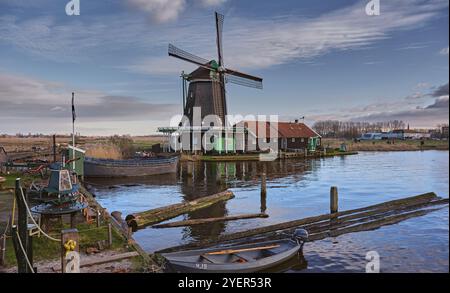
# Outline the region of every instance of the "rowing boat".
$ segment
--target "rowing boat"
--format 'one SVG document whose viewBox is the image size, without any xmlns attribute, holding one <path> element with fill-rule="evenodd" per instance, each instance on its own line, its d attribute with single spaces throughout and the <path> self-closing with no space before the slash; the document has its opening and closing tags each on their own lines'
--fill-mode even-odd
<svg viewBox="0 0 450 293">
<path fill-rule="evenodd" d="M 120 160 L 98 159 L 87 157 L 84 162 L 84 171 L 86 177 L 133 177 L 157 175 L 163 174 L 174 173 L 177 171 L 178 156 L 173 156 L 171 157 L 160 157 L 140 159 Z"/>
<path fill-rule="evenodd" d="M 240 245 L 202 249 L 161 254 L 166 259 L 167 267 L 170 271 L 185 273 L 242 273 L 259 272 L 285 262 L 295 256 L 302 248 L 304 243 L 307 239 L 307 231 L 298 228 L 291 239 L 283 239 Z"/>
</svg>

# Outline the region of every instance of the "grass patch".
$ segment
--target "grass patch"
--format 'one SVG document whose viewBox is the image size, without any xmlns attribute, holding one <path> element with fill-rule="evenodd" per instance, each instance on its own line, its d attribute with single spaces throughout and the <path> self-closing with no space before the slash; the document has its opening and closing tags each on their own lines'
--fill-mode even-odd
<svg viewBox="0 0 450 293">
<path fill-rule="evenodd" d="M 40 175 L 23 174 L 17 173 L 13 173 L 11 174 L 2 174 L 1 176 L 5 178 L 6 180 L 2 185 L 3 189 L 8 189 L 15 188 L 15 184 L 16 178 L 21 178 L 21 183 L 22 187 L 25 187 L 32 183 L 35 180 L 41 179 Z"/>
<path fill-rule="evenodd" d="M 33 235 L 33 258 L 34 262 L 41 261 L 49 261 L 59 259 L 61 251 L 61 243 L 49 239 L 42 235 L 39 237 Z M 85 252 L 86 248 L 96 246 L 98 241 L 107 240 L 108 234 L 107 226 L 103 226 L 97 229 L 95 224 L 80 223 L 75 227 L 79 230 L 80 242 L 79 244 L 81 252 Z M 6 258 L 5 263 L 6 267 L 11 267 L 17 265 L 15 253 L 12 238 L 8 237 L 7 239 L 6 252 Z M 116 250 L 125 248 L 126 242 L 122 236 L 114 229 L 112 229 L 112 237 L 113 235 L 112 247 L 107 249 Z M 51 231 L 50 235 L 58 239 L 60 234 L 52 232 Z M 64 224 L 65 229 L 69 228 L 69 224 Z M 61 228 L 55 225 L 54 229 Z"/>
</svg>

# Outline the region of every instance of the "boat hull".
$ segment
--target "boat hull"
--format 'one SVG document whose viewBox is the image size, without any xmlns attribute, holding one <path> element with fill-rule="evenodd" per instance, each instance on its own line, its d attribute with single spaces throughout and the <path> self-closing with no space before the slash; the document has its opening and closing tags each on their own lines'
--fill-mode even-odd
<svg viewBox="0 0 450 293">
<path fill-rule="evenodd" d="M 84 163 L 84 172 L 86 177 L 139 177 L 156 175 L 174 173 L 177 171 L 178 157 L 170 157 L 168 158 L 161 158 L 137 160 L 106 160 L 87 158 Z"/>
<path fill-rule="evenodd" d="M 199 255 L 205 253 L 213 251 L 217 251 L 217 249 L 197 250 L 183 252 L 164 254 L 161 255 L 166 258 L 169 267 L 173 272 L 190 273 L 247 273 L 260 272 L 278 265 L 294 257 L 301 250 L 301 245 L 292 240 L 284 240 L 280 241 L 273 241 L 258 243 L 259 246 L 281 243 L 283 250 L 278 252 L 271 256 L 265 257 L 258 260 L 242 263 L 211 263 L 203 262 L 199 260 L 195 261 L 195 255 Z M 250 244 L 231 247 L 233 249 L 243 249 L 254 246 L 256 244 Z"/>
</svg>

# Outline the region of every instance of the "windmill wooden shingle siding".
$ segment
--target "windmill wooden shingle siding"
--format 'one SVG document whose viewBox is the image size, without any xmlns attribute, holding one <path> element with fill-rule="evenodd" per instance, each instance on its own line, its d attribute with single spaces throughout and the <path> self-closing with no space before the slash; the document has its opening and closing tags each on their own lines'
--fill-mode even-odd
<svg viewBox="0 0 450 293">
<path fill-rule="evenodd" d="M 184 109 L 184 115 L 189 118 L 190 126 L 203 126 L 193 119 L 194 111 L 194 107 L 199 107 L 201 110 L 201 120 L 210 115 L 215 115 L 219 117 L 223 126 L 225 126 L 227 111 L 227 106 L 225 86 L 228 82 L 244 86 L 262 89 L 262 78 L 239 72 L 231 69 L 225 68 L 222 45 L 222 33 L 224 16 L 216 12 L 215 14 L 216 24 L 216 32 L 217 36 L 216 41 L 218 57 L 218 61 L 214 60 L 210 61 L 182 50 L 170 44 L 168 52 L 170 56 L 192 63 L 200 67 L 188 75 L 181 75 L 185 80 L 189 82 L 189 88 L 187 92 L 187 97 L 182 97 L 185 102 Z"/>
</svg>

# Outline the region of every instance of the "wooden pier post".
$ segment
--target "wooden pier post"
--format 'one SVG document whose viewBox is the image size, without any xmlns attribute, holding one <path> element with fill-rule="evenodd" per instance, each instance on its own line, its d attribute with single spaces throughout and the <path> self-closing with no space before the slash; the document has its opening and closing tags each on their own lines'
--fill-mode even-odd
<svg viewBox="0 0 450 293">
<path fill-rule="evenodd" d="M 6 250 L 6 234 L 5 234 L 1 236 L 0 243 L 0 266 L 3 266 L 5 264 Z"/>
<path fill-rule="evenodd" d="M 97 228 L 100 227 L 101 222 L 100 219 L 100 210 L 98 209 L 96 209 L 96 220 Z"/>
<path fill-rule="evenodd" d="M 109 248 L 111 248 L 113 243 L 112 234 L 112 227 L 111 223 L 108 223 L 108 242 Z"/>
<path fill-rule="evenodd" d="M 330 213 L 333 214 L 338 212 L 338 190 L 336 186 L 332 186 L 330 190 Z"/>
<path fill-rule="evenodd" d="M 79 244 L 79 234 L 77 229 L 67 229 L 61 231 L 61 269 L 62 273 L 80 273 L 80 267 Z"/>
<path fill-rule="evenodd" d="M 18 273 L 32 273 L 32 269 L 28 266 L 27 257 L 32 267 L 33 265 L 32 241 L 28 231 L 28 215 L 26 206 L 24 200 L 27 201 L 27 196 L 26 191 L 23 191 L 20 182 L 21 178 L 16 178 L 15 185 L 15 195 L 17 204 L 18 220 L 17 225 L 13 231 L 14 233 L 13 237 L 20 238 L 16 240 L 16 257 L 18 265 Z"/>
<path fill-rule="evenodd" d="M 266 186 L 266 174 L 264 171 L 261 176 L 261 186 L 260 205 L 260 209 L 261 213 L 265 213 L 266 209 L 267 209 L 266 202 L 267 193 Z"/>
</svg>

